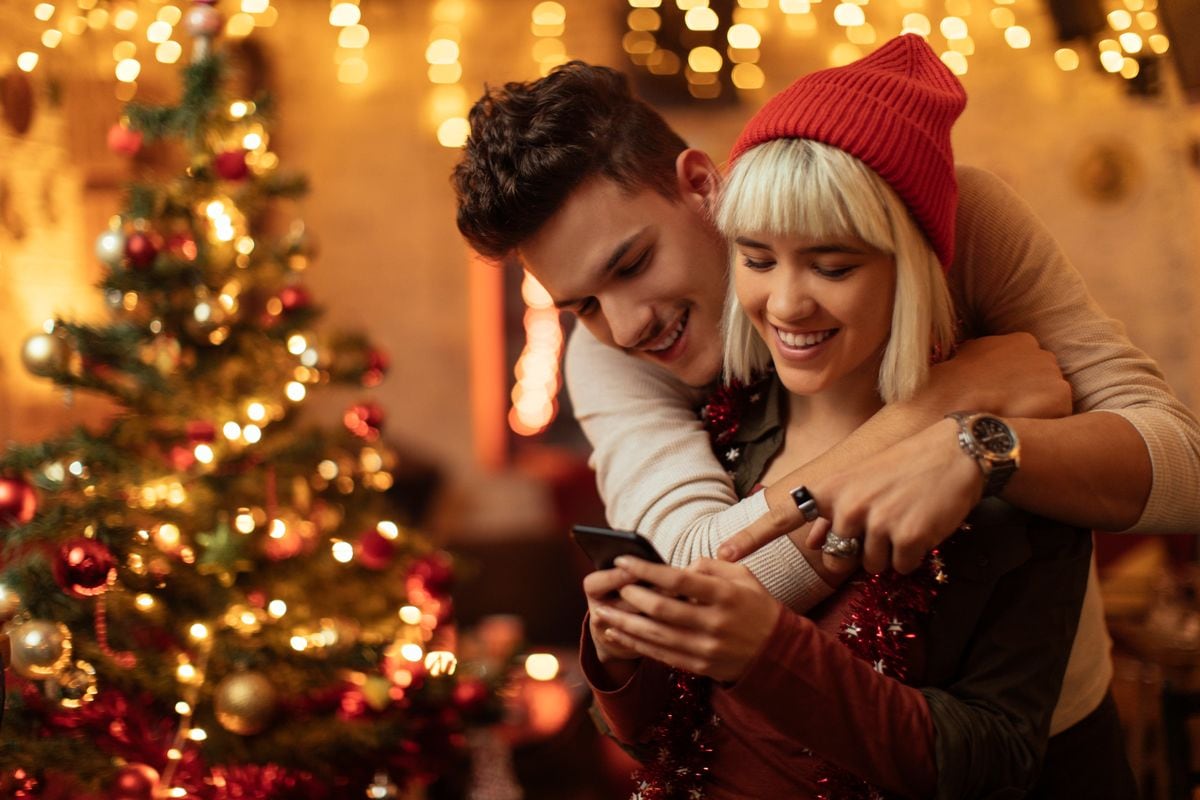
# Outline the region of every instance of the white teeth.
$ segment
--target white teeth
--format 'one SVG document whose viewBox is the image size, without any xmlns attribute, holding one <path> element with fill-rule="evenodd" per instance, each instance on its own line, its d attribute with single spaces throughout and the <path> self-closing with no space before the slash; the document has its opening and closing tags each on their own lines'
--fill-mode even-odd
<svg viewBox="0 0 1200 800">
<path fill-rule="evenodd" d="M 835 331 L 829 330 L 814 333 L 796 334 L 781 330 L 777 328 L 777 332 L 781 340 L 789 347 L 809 347 L 820 343 L 832 336 Z"/>
<path fill-rule="evenodd" d="M 686 314 L 680 318 L 675 327 L 663 343 L 652 348 L 646 348 L 650 352 L 660 352 L 669 349 L 678 339 L 682 333 L 688 316 Z"/>
</svg>

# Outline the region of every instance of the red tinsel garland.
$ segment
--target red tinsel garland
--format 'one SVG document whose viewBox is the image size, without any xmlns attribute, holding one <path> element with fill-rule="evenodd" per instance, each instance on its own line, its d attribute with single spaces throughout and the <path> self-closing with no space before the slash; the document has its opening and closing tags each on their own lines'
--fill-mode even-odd
<svg viewBox="0 0 1200 800">
<path fill-rule="evenodd" d="M 711 706 L 711 681 L 704 677 L 676 670 L 671 673 L 671 692 L 663 719 L 651 729 L 646 748 L 651 752 L 650 760 L 632 774 L 635 788 L 630 800 L 696 800 L 703 797 L 703 786 L 708 774 L 713 747 L 712 733 L 720 721 Z"/>
</svg>

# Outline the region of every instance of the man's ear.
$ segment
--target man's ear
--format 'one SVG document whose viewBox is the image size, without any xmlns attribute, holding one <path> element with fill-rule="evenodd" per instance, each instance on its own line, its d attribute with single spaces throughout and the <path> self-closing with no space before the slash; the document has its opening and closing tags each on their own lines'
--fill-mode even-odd
<svg viewBox="0 0 1200 800">
<path fill-rule="evenodd" d="M 678 155 L 675 164 L 677 186 L 681 197 L 689 199 L 699 207 L 706 208 L 714 201 L 720 180 L 720 173 L 712 159 L 703 151 L 689 147 Z"/>
</svg>

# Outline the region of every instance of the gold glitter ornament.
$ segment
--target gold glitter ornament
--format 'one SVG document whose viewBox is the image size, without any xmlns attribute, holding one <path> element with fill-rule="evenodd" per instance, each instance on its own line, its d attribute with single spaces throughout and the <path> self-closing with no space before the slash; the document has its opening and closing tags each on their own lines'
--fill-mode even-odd
<svg viewBox="0 0 1200 800">
<path fill-rule="evenodd" d="M 44 679 L 57 676 L 69 663 L 72 649 L 70 630 L 63 624 L 45 620 L 33 619 L 16 627 L 10 634 L 12 667 L 19 674 L 27 678 Z"/>
<path fill-rule="evenodd" d="M 230 674 L 221 680 L 214 693 L 214 704 L 217 721 L 230 732 L 245 736 L 259 733 L 269 725 L 278 707 L 278 693 L 269 680 L 259 672 L 247 671 Z"/>
</svg>

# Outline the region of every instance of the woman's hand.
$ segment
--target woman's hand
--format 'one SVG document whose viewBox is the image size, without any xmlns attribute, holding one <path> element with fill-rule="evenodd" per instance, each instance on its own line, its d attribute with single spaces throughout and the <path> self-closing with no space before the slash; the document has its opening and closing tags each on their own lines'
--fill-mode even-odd
<svg viewBox="0 0 1200 800">
<path fill-rule="evenodd" d="M 636 613 L 599 603 L 595 608 L 604 635 L 617 646 L 674 667 L 723 681 L 737 681 L 763 646 L 783 609 L 743 565 L 702 558 L 685 569 L 655 564 L 627 556 L 616 559 L 621 569 L 651 587 L 627 584 L 620 591 L 620 596 Z"/>
<path fill-rule="evenodd" d="M 632 607 L 620 600 L 618 592 L 624 587 L 638 580 L 622 568 L 595 571 L 587 575 L 582 583 L 589 610 L 589 629 L 600 663 L 608 666 L 618 661 L 635 661 L 641 658 L 640 654 L 628 647 L 624 647 L 605 635 L 608 626 L 602 621 L 601 610 L 610 608 L 633 611 Z"/>
</svg>

